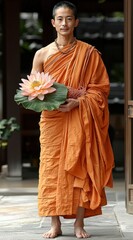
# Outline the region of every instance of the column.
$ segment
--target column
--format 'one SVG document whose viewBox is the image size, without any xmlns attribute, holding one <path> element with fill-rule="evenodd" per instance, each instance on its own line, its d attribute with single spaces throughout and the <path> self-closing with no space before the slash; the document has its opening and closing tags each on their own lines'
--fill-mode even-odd
<svg viewBox="0 0 133 240">
<path fill-rule="evenodd" d="M 19 81 L 20 83 L 20 59 L 19 36 L 19 7 L 20 1 L 16 0 L 5 0 L 4 3 L 4 11 L 3 18 L 4 30 L 4 47 L 3 51 L 4 55 L 4 63 L 3 80 L 4 92 L 3 97 L 4 95 L 3 108 L 3 114 L 4 118 L 16 117 L 18 123 L 20 123 L 20 113 L 19 108 L 15 102 L 14 101 L 14 95 L 18 86 Z M 17 177 L 21 178 L 21 141 L 20 132 L 14 132 L 9 140 L 9 143 L 7 151 L 8 171 L 8 176 L 11 177 Z"/>
</svg>

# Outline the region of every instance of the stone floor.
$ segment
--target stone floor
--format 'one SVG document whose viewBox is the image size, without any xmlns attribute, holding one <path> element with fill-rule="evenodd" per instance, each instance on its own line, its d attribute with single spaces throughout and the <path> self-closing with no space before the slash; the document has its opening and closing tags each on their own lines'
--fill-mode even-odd
<svg viewBox="0 0 133 240">
<path fill-rule="evenodd" d="M 6 178 L 1 176 L 0 179 L 0 240 L 39 240 L 43 239 L 41 234 L 49 229 L 50 222 L 50 218 L 39 218 L 37 210 L 37 187 L 38 181 L 34 179 L 35 180 L 21 180 L 17 181 Z M 115 179 L 114 182 L 114 186 L 113 190 L 107 189 L 106 192 L 108 200 L 108 205 L 103 208 L 103 214 L 100 216 L 93 217 L 85 219 L 85 225 L 86 229 L 91 235 L 91 240 L 121 240 L 119 239 L 133 240 L 133 215 L 126 214 L 125 203 L 125 194 L 124 190 L 125 188 L 124 179 Z M 63 240 L 71 239 L 72 240 L 76 239 L 73 234 L 73 224 L 74 220 L 68 220 L 61 218 L 62 224 L 63 236 L 58 237 L 58 239 Z"/>
</svg>

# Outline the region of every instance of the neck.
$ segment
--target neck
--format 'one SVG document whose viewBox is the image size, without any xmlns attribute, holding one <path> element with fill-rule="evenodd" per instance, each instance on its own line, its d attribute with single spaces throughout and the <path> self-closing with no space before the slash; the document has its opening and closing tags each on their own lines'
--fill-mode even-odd
<svg viewBox="0 0 133 240">
<path fill-rule="evenodd" d="M 73 36 L 70 38 L 65 39 L 67 38 L 63 38 L 57 37 L 57 39 L 55 40 L 58 45 L 58 46 L 62 46 L 63 47 L 72 43 L 75 41 L 75 37 Z"/>
<path fill-rule="evenodd" d="M 57 48 L 62 54 L 66 54 L 70 52 L 76 44 L 77 42 L 76 38 L 72 37 L 74 38 L 70 40 L 72 41 L 67 41 L 66 44 L 63 45 L 63 43 L 61 44 L 57 41 L 59 41 L 58 37 L 56 40 L 55 38 L 55 44 Z M 63 51 L 63 49 L 66 45 L 67 46 L 67 50 L 65 51 Z"/>
</svg>

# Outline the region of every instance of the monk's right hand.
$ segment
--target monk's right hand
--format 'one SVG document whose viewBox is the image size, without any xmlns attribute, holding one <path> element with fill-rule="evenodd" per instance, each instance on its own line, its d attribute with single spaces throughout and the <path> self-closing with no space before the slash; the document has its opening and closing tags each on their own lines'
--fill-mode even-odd
<svg viewBox="0 0 133 240">
<path fill-rule="evenodd" d="M 79 103 L 78 99 L 69 98 L 67 99 L 65 104 L 61 104 L 58 110 L 62 112 L 68 112 L 75 108 L 76 107 L 80 106 L 79 105 Z"/>
</svg>

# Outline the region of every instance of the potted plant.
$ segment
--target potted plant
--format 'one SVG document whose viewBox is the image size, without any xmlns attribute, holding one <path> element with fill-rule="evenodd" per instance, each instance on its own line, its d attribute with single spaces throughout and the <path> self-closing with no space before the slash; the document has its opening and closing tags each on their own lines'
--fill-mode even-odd
<svg viewBox="0 0 133 240">
<path fill-rule="evenodd" d="M 1 171 L 1 166 L 6 163 L 6 151 L 8 144 L 8 140 L 9 138 L 15 130 L 19 130 L 20 128 L 19 124 L 17 124 L 16 119 L 15 117 L 12 117 L 8 119 L 4 119 L 0 120 L 0 173 Z"/>
</svg>

